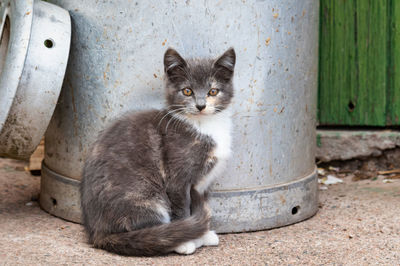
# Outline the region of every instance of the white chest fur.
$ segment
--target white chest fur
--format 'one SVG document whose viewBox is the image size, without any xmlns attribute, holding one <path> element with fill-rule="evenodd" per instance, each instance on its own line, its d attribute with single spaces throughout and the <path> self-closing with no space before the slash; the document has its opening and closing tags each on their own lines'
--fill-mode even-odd
<svg viewBox="0 0 400 266">
<path fill-rule="evenodd" d="M 229 110 L 226 110 L 214 115 L 201 116 L 197 118 L 192 120 L 192 124 L 200 134 L 207 135 L 212 138 L 216 145 L 213 151 L 213 156 L 217 157 L 217 162 L 208 174 L 202 178 L 196 186 L 196 188 L 201 194 L 208 188 L 215 178 L 221 174 L 225 168 L 227 160 L 231 153 L 231 140 L 232 138 L 231 133 L 232 127 L 231 114 Z"/>
</svg>

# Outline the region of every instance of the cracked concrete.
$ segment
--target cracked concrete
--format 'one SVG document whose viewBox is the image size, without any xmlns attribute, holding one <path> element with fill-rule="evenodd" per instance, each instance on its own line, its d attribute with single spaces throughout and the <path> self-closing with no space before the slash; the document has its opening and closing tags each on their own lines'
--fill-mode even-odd
<svg viewBox="0 0 400 266">
<path fill-rule="evenodd" d="M 326 162 L 336 160 L 346 160 L 371 156 L 380 156 L 384 150 L 393 149 L 400 146 L 400 132 L 391 130 L 317 130 L 317 143 L 316 158 L 322 162 Z"/>
</svg>

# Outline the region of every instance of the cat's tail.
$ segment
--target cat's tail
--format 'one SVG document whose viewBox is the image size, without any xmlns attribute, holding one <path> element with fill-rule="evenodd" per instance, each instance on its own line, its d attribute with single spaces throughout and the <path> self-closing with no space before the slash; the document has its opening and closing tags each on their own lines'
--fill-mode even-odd
<svg viewBox="0 0 400 266">
<path fill-rule="evenodd" d="M 210 219 L 210 212 L 205 204 L 204 197 L 197 192 L 193 187 L 191 190 L 191 216 L 180 220 L 175 220 L 170 223 L 162 224 L 152 227 L 127 232 L 111 234 L 94 241 L 94 246 L 112 252 L 123 255 L 144 256 L 149 256 L 160 255 L 172 252 L 180 245 L 184 243 L 201 237 L 207 232 Z"/>
</svg>

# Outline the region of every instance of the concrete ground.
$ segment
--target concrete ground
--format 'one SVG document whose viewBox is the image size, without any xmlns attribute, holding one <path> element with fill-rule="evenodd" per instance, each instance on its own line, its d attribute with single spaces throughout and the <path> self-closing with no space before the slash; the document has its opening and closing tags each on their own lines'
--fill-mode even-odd
<svg viewBox="0 0 400 266">
<path fill-rule="evenodd" d="M 100 250 L 94 249 L 88 245 L 81 225 L 68 222 L 50 215 L 40 209 L 37 200 L 39 192 L 40 177 L 32 176 L 24 170 L 24 163 L 6 159 L 0 159 L 0 265 L 151 265 L 297 265 L 301 264 L 310 265 L 400 265 L 400 179 L 394 180 L 390 183 L 384 183 L 382 179 L 354 181 L 349 178 L 344 178 L 344 183 L 329 186 L 327 190 L 320 190 L 320 210 L 315 216 L 303 222 L 285 227 L 260 232 L 221 235 L 219 247 L 208 247 L 199 249 L 194 255 L 184 256 L 173 254 L 163 257 L 148 258 L 119 256 Z"/>
</svg>

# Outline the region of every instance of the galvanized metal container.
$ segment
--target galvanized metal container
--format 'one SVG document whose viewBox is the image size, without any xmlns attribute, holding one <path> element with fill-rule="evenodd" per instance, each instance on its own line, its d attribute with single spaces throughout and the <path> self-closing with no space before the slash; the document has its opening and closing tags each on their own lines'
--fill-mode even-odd
<svg viewBox="0 0 400 266">
<path fill-rule="evenodd" d="M 67 64 L 70 45 L 71 23 L 68 11 L 47 2 L 36 0 L 1 0 L 0 5 L 0 30 L 1 34 L 0 51 L 0 155 L 20 159 L 28 159 L 40 142 L 47 128 L 58 100 Z"/>
<path fill-rule="evenodd" d="M 162 85 L 163 67 L 162 60 L 164 51 L 170 46 L 175 48 L 184 56 L 217 56 L 232 45 L 236 49 L 237 61 L 235 72 L 236 95 L 234 101 L 234 155 L 227 170 L 215 183 L 211 199 L 213 214 L 213 228 L 220 232 L 234 232 L 265 229 L 289 224 L 311 217 L 317 210 L 317 183 L 314 160 L 315 148 L 315 123 L 317 83 L 318 21 L 319 2 L 311 0 L 297 1 L 282 0 L 266 1 L 106 1 L 52 0 L 70 12 L 73 24 L 72 45 L 70 59 L 60 100 L 46 135 L 45 154 L 40 202 L 43 208 L 56 215 L 76 222 L 80 221 L 79 197 L 78 188 L 82 166 L 89 147 L 99 132 L 115 118 L 128 111 L 162 107 L 164 100 Z"/>
</svg>

